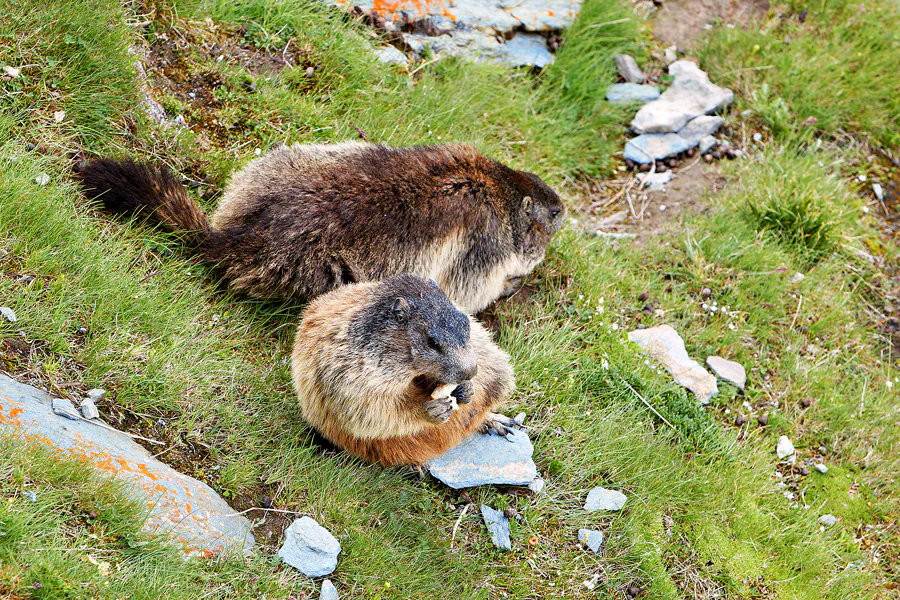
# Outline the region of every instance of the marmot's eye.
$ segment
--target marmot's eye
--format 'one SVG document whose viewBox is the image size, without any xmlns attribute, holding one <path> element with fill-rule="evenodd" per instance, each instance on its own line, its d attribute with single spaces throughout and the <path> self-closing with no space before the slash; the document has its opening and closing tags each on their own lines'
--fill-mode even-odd
<svg viewBox="0 0 900 600">
<path fill-rule="evenodd" d="M 433 337 L 432 336 L 428 336 L 427 341 L 428 345 L 433 349 L 440 352 L 441 350 L 441 346 L 439 342 Z"/>
<path fill-rule="evenodd" d="M 551 211 L 551 215 L 554 219 L 556 217 L 560 214 L 561 211 L 557 209 Z"/>
</svg>

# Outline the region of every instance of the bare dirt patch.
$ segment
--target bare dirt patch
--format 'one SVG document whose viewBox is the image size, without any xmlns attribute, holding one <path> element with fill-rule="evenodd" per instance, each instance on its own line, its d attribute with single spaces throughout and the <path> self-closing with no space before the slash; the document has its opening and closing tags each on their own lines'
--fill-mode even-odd
<svg viewBox="0 0 900 600">
<path fill-rule="evenodd" d="M 666 0 L 660 7 L 653 18 L 653 34 L 666 46 L 690 47 L 702 34 L 708 26 L 717 21 L 744 26 L 753 19 L 765 14 L 769 7 L 769 0 Z"/>
</svg>

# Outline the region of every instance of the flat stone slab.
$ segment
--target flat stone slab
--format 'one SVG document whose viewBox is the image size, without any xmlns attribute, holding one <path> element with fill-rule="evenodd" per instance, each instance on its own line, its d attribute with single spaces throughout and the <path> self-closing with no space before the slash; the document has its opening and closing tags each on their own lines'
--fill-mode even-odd
<svg viewBox="0 0 900 600">
<path fill-rule="evenodd" d="M 338 541 L 328 530 L 321 526 L 312 518 L 305 516 L 294 521 L 285 532 L 285 542 L 277 554 L 285 563 L 297 569 L 309 577 L 321 577 L 331 574 L 337 566 L 337 557 L 341 551 L 341 547 Z"/>
<path fill-rule="evenodd" d="M 664 134 L 642 134 L 626 142 L 624 153 L 624 157 L 640 164 L 646 164 L 679 154 L 689 149 L 691 145 L 682 137 L 674 133 Z"/>
<path fill-rule="evenodd" d="M 579 529 L 578 532 L 578 540 L 587 547 L 595 554 L 599 552 L 603 542 L 604 536 L 602 532 L 597 530 Z"/>
<path fill-rule="evenodd" d="M 434 459 L 427 465 L 430 473 L 445 484 L 455 489 L 494 484 L 527 486 L 533 482 L 537 476 L 537 469 L 532 457 L 534 449 L 526 433 L 519 430 L 512 429 L 506 437 L 495 433 L 477 433 L 471 436 L 454 448 Z"/>
<path fill-rule="evenodd" d="M 682 339 L 672 327 L 667 325 L 663 325 L 641 330 L 636 330 L 628 333 L 628 339 L 636 343 L 646 354 L 659 361 L 672 375 L 676 382 L 692 391 L 702 404 L 707 404 L 712 396 L 718 392 L 717 382 L 715 377 L 709 373 L 698 363 L 689 357 Z"/>
<path fill-rule="evenodd" d="M 624 104 L 629 103 L 634 103 L 645 104 L 659 98 L 660 94 L 659 90 L 656 86 L 630 83 L 624 83 L 614 84 L 607 87 L 606 95 L 606 99 L 611 102 Z"/>
<path fill-rule="evenodd" d="M 733 384 L 741 390 L 745 390 L 746 378 L 746 372 L 743 366 L 739 363 L 716 356 L 711 356 L 707 358 L 706 362 L 715 375 L 724 380 Z"/>
<path fill-rule="evenodd" d="M 627 497 L 621 492 L 614 490 L 609 490 L 602 487 L 596 487 L 589 492 L 584 505 L 584 510 L 591 512 L 602 510 L 613 511 L 618 511 L 622 509 L 627 501 Z"/>
<path fill-rule="evenodd" d="M 651 191 L 662 191 L 665 185 L 671 181 L 674 177 L 674 174 L 670 171 L 659 173 L 643 173 L 638 176 L 641 183 L 641 187 L 647 187 Z"/>
<path fill-rule="evenodd" d="M 511 550 L 511 542 L 508 518 L 503 515 L 503 513 L 485 505 L 481 505 L 480 509 L 486 526 L 491 535 L 492 543 L 496 546 L 503 549 Z"/>
<path fill-rule="evenodd" d="M 711 114 L 724 108 L 732 102 L 734 96 L 731 90 L 714 85 L 710 82 L 707 74 L 691 61 L 680 60 L 670 64 L 669 73 L 674 79 L 670 87 L 656 100 L 642 107 L 636 115 L 631 124 L 632 129 L 638 134 L 649 133 L 672 133 L 680 131 L 690 120 L 702 115 Z"/>
<path fill-rule="evenodd" d="M 388 64 L 396 64 L 405 65 L 409 63 L 408 57 L 400 50 L 392 46 L 387 45 L 373 49 L 376 57 L 380 62 Z"/>
<path fill-rule="evenodd" d="M 430 46 L 436 55 L 461 56 L 519 66 L 531 65 L 541 67 L 553 60 L 544 38 L 543 43 L 523 32 L 541 33 L 565 29 L 573 23 L 580 11 L 581 0 L 393 0 L 389 3 L 378 0 L 324 0 L 329 3 L 350 10 L 358 9 L 373 17 L 388 30 L 399 32 L 414 51 L 420 52 L 419 47 Z M 430 35 L 407 33 L 421 23 L 427 23 Z M 508 43 L 502 39 L 514 30 L 518 32 Z"/>
<path fill-rule="evenodd" d="M 61 455 L 75 458 L 91 465 L 104 474 L 123 481 L 135 500 L 147 507 L 149 515 L 142 531 L 154 534 L 167 535 L 182 546 L 185 553 L 191 555 L 212 556 L 229 549 L 248 552 L 254 545 L 250 522 L 232 509 L 212 488 L 197 480 L 178 472 L 154 458 L 125 434 L 85 420 L 75 420 L 55 414 L 52 409 L 53 398 L 39 389 L 19 383 L 0 374 L 0 431 L 30 442 L 45 445 Z"/>
<path fill-rule="evenodd" d="M 725 121 L 724 118 L 714 115 L 703 115 L 693 119 L 678 131 L 678 135 L 683 138 L 693 147 L 698 146 L 705 137 L 710 136 L 718 130 Z"/>
</svg>

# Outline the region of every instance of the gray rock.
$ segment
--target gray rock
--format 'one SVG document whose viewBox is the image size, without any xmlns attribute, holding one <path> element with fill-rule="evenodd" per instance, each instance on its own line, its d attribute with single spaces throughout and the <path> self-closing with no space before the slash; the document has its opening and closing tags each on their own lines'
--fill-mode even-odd
<svg viewBox="0 0 900 600">
<path fill-rule="evenodd" d="M 509 525 L 509 520 L 504 516 L 502 512 L 497 511 L 485 505 L 481 505 L 480 509 L 486 526 L 491 535 L 492 543 L 496 546 L 503 549 L 511 550 L 511 545 Z"/>
<path fill-rule="evenodd" d="M 799 283 L 805 279 L 805 276 L 801 273 L 797 272 L 792 276 L 791 280 L 791 284 L 795 285 Z"/>
<path fill-rule="evenodd" d="M 455 489 L 494 484 L 528 486 L 537 476 L 536 466 L 532 458 L 534 448 L 526 433 L 518 430 L 511 430 L 509 435 L 501 436 L 495 433 L 476 433 L 451 450 L 432 460 L 427 466 L 432 475 L 447 485 Z"/>
<path fill-rule="evenodd" d="M 104 389 L 100 388 L 93 388 L 86 393 L 87 397 L 96 402 L 104 398 L 106 393 Z"/>
<path fill-rule="evenodd" d="M 644 82 L 645 76 L 639 67 L 635 59 L 629 55 L 618 54 L 613 57 L 618 71 L 623 78 L 628 82 L 638 84 Z"/>
<path fill-rule="evenodd" d="M 701 154 L 705 154 L 714 148 L 718 143 L 715 137 L 711 135 L 707 135 L 700 140 L 699 145 L 699 150 Z"/>
<path fill-rule="evenodd" d="M 819 517 L 818 521 L 822 526 L 829 527 L 834 526 L 837 522 L 837 518 L 830 514 L 826 514 Z"/>
<path fill-rule="evenodd" d="M 814 465 L 814 467 L 819 473 L 824 474 L 828 473 L 829 469 L 828 468 L 825 464 L 819 463 Z"/>
<path fill-rule="evenodd" d="M 607 87 L 606 98 L 610 102 L 627 104 L 636 103 L 645 104 L 659 98 L 660 93 L 657 87 L 652 85 L 645 85 L 633 83 L 620 83 L 611 85 Z"/>
<path fill-rule="evenodd" d="M 389 45 L 376 48 L 374 51 L 375 55 L 380 62 L 388 64 L 394 64 L 405 65 L 409 63 L 409 60 L 405 53 L 394 47 Z"/>
<path fill-rule="evenodd" d="M 602 545 L 604 537 L 603 533 L 601 531 L 585 529 L 578 529 L 578 541 L 585 545 L 594 553 L 598 553 Z"/>
<path fill-rule="evenodd" d="M 601 487 L 597 487 L 590 490 L 584 505 L 584 510 L 591 512 L 600 510 L 617 511 L 621 510 L 627 501 L 627 497 L 619 491 L 606 489 Z"/>
<path fill-rule="evenodd" d="M 761 142 L 762 140 L 762 136 L 761 134 L 757 132 L 758 133 L 754 133 L 752 137 L 755 142 Z"/>
<path fill-rule="evenodd" d="M 660 326 L 629 332 L 628 336 L 629 340 L 636 343 L 647 354 L 662 363 L 665 368 L 671 373 L 676 382 L 692 391 L 702 404 L 707 404 L 712 396 L 718 392 L 716 378 L 710 374 L 698 363 L 690 358 L 686 351 L 683 340 L 673 328 L 667 325 Z"/>
<path fill-rule="evenodd" d="M 338 556 L 341 551 L 341 547 L 338 541 L 330 532 L 308 516 L 295 520 L 285 532 L 285 542 L 277 554 L 285 563 L 297 569 L 309 577 L 322 577 L 330 574 L 336 569 Z"/>
<path fill-rule="evenodd" d="M 674 77 L 673 83 L 657 100 L 641 107 L 630 125 L 636 133 L 667 133 L 679 131 L 691 120 L 701 115 L 713 113 L 724 108 L 733 101 L 733 92 L 710 83 L 707 74 L 699 69 L 693 62 L 682 60 L 673 63 L 668 70 Z"/>
<path fill-rule="evenodd" d="M 638 176 L 641 182 L 641 187 L 648 187 L 650 191 L 662 191 L 665 185 L 671 181 L 674 177 L 671 171 L 668 171 L 660 173 L 645 173 Z"/>
<path fill-rule="evenodd" d="M 17 322 L 17 318 L 14 310 L 8 307 L 0 307 L 0 314 L 7 322 L 13 323 Z"/>
<path fill-rule="evenodd" d="M 336 588 L 330 580 L 327 579 L 322 582 L 320 595 L 319 600 L 339 600 L 339 596 L 338 592 Z"/>
<path fill-rule="evenodd" d="M 77 421 L 81 420 L 81 416 L 71 401 L 65 398 L 53 398 L 51 402 L 51 409 L 54 414 L 64 417 L 70 420 Z"/>
<path fill-rule="evenodd" d="M 677 53 L 675 47 L 669 47 L 664 49 L 663 59 L 666 65 L 670 65 L 677 61 Z"/>
<path fill-rule="evenodd" d="M 92 399 L 86 398 L 81 401 L 80 408 L 81 416 L 85 419 L 95 419 L 99 418 L 99 412 L 97 408 Z"/>
<path fill-rule="evenodd" d="M 741 390 L 745 390 L 746 378 L 746 372 L 743 366 L 739 363 L 716 356 L 711 356 L 707 358 L 706 363 L 715 374 L 720 378 L 733 384 Z"/>
<path fill-rule="evenodd" d="M 665 134 L 646 134 L 640 135 L 628 141 L 625 146 L 624 157 L 640 164 L 648 164 L 656 160 L 661 160 L 688 150 L 692 146 L 683 138 L 674 132 Z"/>
<path fill-rule="evenodd" d="M 75 414 L 76 422 L 54 415 L 51 406 L 53 399 L 44 392 L 0 375 L 0 432 L 24 439 L 36 439 L 84 462 L 123 482 L 132 498 L 148 508 L 148 517 L 143 526 L 145 533 L 166 534 L 179 543 L 187 554 L 206 556 L 231 548 L 249 550 L 254 544 L 250 522 L 230 508 L 209 486 L 174 470 L 153 458 L 147 451 L 124 434 L 81 419 Z"/>
<path fill-rule="evenodd" d="M 689 143 L 691 147 L 697 146 L 705 137 L 710 136 L 718 130 L 725 121 L 722 117 L 711 115 L 702 115 L 691 120 L 682 128 L 678 131 L 678 135 L 685 139 Z"/>
<path fill-rule="evenodd" d="M 517 33 L 513 38 L 504 44 L 499 45 L 496 56 L 498 61 L 514 67 L 525 66 L 533 66 L 542 68 L 550 64 L 554 59 L 548 48 L 546 38 L 537 34 Z"/>
<path fill-rule="evenodd" d="M 40 186 L 44 186 L 48 185 L 51 179 L 47 173 L 40 173 L 34 180 L 36 184 Z"/>
<path fill-rule="evenodd" d="M 878 183 L 873 183 L 872 186 L 873 191 L 876 197 L 880 201 L 884 201 L 884 191 L 882 186 Z"/>
<path fill-rule="evenodd" d="M 533 492 L 537 494 L 544 490 L 545 484 L 545 480 L 538 475 L 533 481 L 528 484 L 528 488 Z"/>
<path fill-rule="evenodd" d="M 524 425 L 524 422 L 526 417 L 526 413 L 524 412 L 520 412 L 513 417 L 513 421 L 520 427 Z"/>
<path fill-rule="evenodd" d="M 790 439 L 786 436 L 782 435 L 778 439 L 776 447 L 776 454 L 779 459 L 783 459 L 795 455 L 795 448 Z"/>
</svg>

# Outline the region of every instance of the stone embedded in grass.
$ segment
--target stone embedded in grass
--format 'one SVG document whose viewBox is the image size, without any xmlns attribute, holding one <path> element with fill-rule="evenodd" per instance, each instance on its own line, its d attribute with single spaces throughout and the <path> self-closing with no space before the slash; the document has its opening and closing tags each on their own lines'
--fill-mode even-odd
<svg viewBox="0 0 900 600">
<path fill-rule="evenodd" d="M 601 531 L 585 529 L 578 529 L 578 540 L 593 552 L 598 553 L 603 542 L 604 536 Z"/>
<path fill-rule="evenodd" d="M 728 106 L 733 100 L 733 91 L 715 85 L 710 82 L 707 74 L 694 63 L 686 60 L 679 60 L 670 65 L 668 73 L 674 77 L 672 85 L 656 100 L 642 107 L 635 116 L 631 124 L 632 129 L 638 134 L 651 133 L 668 133 L 680 131 L 690 120 L 702 115 L 711 114 Z"/>
<path fill-rule="evenodd" d="M 641 187 L 648 187 L 650 191 L 662 191 L 665 185 L 671 181 L 674 177 L 674 174 L 670 171 L 659 173 L 648 173 L 640 174 L 638 177 L 641 183 Z"/>
<path fill-rule="evenodd" d="M 125 434 L 82 419 L 70 401 L 57 402 L 44 392 L 0 375 L 0 433 L 8 433 L 17 438 L 37 441 L 94 467 L 104 475 L 115 475 L 131 498 L 147 508 L 147 517 L 142 530 L 147 533 L 167 535 L 180 544 L 187 555 L 212 556 L 230 548 L 247 551 L 254 545 L 250 522 L 230 508 L 209 486 L 174 470 L 157 460 Z M 57 409 L 66 411 L 70 421 L 53 413 L 54 403 Z"/>
<path fill-rule="evenodd" d="M 779 459 L 783 459 L 794 456 L 795 452 L 794 446 L 790 439 L 786 436 L 782 435 L 778 439 L 776 447 L 776 454 Z"/>
<path fill-rule="evenodd" d="M 644 134 L 627 141 L 625 146 L 624 157 L 639 164 L 647 164 L 667 158 L 688 150 L 691 146 L 685 139 L 674 133 L 664 134 Z"/>
<path fill-rule="evenodd" d="M 884 191 L 882 186 L 878 183 L 873 183 L 872 186 L 873 191 L 876 197 L 880 201 L 884 201 Z"/>
<path fill-rule="evenodd" d="M 834 526 L 837 522 L 837 518 L 830 514 L 826 514 L 819 517 L 818 521 L 822 526 L 829 527 Z"/>
<path fill-rule="evenodd" d="M 545 480 L 538 475 L 533 481 L 528 484 L 528 488 L 535 493 L 540 493 L 544 489 L 545 485 Z"/>
<path fill-rule="evenodd" d="M 706 361 L 707 364 L 716 376 L 733 384 L 741 390 L 745 390 L 746 378 L 746 372 L 743 366 L 739 363 L 716 356 L 709 356 Z"/>
<path fill-rule="evenodd" d="M 589 491 L 584 507 L 584 510 L 591 512 L 602 510 L 615 511 L 621 510 L 627 501 L 627 497 L 619 491 L 606 489 L 601 487 L 596 487 Z"/>
<path fill-rule="evenodd" d="M 553 62 L 553 56 L 548 49 L 546 38 L 541 35 L 521 32 L 515 34 L 512 39 L 500 45 L 496 53 L 496 60 L 513 67 L 526 66 L 531 66 L 542 68 Z"/>
<path fill-rule="evenodd" d="M 824 474 L 828 473 L 829 469 L 828 468 L 825 464 L 819 463 L 814 465 L 814 467 L 819 473 Z"/>
<path fill-rule="evenodd" d="M 336 588 L 330 580 L 327 579 L 322 582 L 320 595 L 319 600 L 339 600 L 339 596 L 338 592 Z"/>
<path fill-rule="evenodd" d="M 336 569 L 338 556 L 341 551 L 341 547 L 338 541 L 330 532 L 307 515 L 294 521 L 285 532 L 285 542 L 277 554 L 285 563 L 297 569 L 309 577 L 322 577 L 330 574 Z"/>
<path fill-rule="evenodd" d="M 663 325 L 629 332 L 628 339 L 636 343 L 644 352 L 660 362 L 672 375 L 676 382 L 692 391 L 702 404 L 708 404 L 710 398 L 718 392 L 716 378 L 705 370 L 700 364 L 690 358 L 686 351 L 683 340 L 671 326 Z"/>
<path fill-rule="evenodd" d="M 374 54 L 379 61 L 386 64 L 396 64 L 405 65 L 409 63 L 409 60 L 405 53 L 394 47 L 395 46 L 386 45 L 375 49 Z"/>
<path fill-rule="evenodd" d="M 50 176 L 45 173 L 40 173 L 34 180 L 37 185 L 41 186 L 45 186 L 49 184 L 50 180 Z"/>
<path fill-rule="evenodd" d="M 17 322 L 17 318 L 14 310 L 8 307 L 0 307 L 0 314 L 7 322 L 13 323 Z"/>
<path fill-rule="evenodd" d="M 702 154 L 706 154 L 716 146 L 718 142 L 717 142 L 716 138 L 711 135 L 707 135 L 702 138 L 699 143 L 699 152 Z"/>
<path fill-rule="evenodd" d="M 450 487 L 456 489 L 492 484 L 528 486 L 537 476 L 537 469 L 532 457 L 534 449 L 526 433 L 514 429 L 506 436 L 501 436 L 495 433 L 477 433 L 471 436 L 455 447 L 430 462 L 427 466 L 432 475 Z"/>
<path fill-rule="evenodd" d="M 93 388 L 88 391 L 86 395 L 89 398 L 93 401 L 96 402 L 104 398 L 106 393 L 104 389 L 100 388 Z"/>
<path fill-rule="evenodd" d="M 691 147 L 698 146 L 703 139 L 710 136 L 718 130 L 725 121 L 722 117 L 711 115 L 703 115 L 693 119 L 678 131 L 678 135 L 685 139 L 689 143 Z"/>
<path fill-rule="evenodd" d="M 629 104 L 636 103 L 645 104 L 659 98 L 660 92 L 656 86 L 631 83 L 620 83 L 611 85 L 607 87 L 606 96 L 607 101 L 615 103 Z"/>
<path fill-rule="evenodd" d="M 628 82 L 633 83 L 642 83 L 646 77 L 639 67 L 635 59 L 629 55 L 618 54 L 613 57 L 618 71 L 623 78 Z"/>
<path fill-rule="evenodd" d="M 795 285 L 801 282 L 805 279 L 805 276 L 801 273 L 797 272 L 792 276 L 791 280 L 791 284 Z"/>
<path fill-rule="evenodd" d="M 492 543 L 496 546 L 503 549 L 511 550 L 511 545 L 509 525 L 509 521 L 502 513 L 482 504 L 480 509 L 486 526 L 491 535 Z"/>
</svg>

